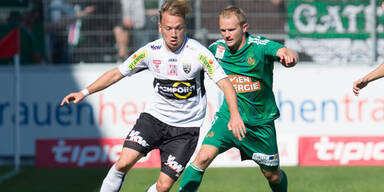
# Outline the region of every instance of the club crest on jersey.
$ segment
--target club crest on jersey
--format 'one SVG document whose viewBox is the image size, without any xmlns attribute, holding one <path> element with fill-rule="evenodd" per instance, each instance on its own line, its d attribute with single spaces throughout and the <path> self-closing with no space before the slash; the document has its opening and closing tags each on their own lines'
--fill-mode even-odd
<svg viewBox="0 0 384 192">
<path fill-rule="evenodd" d="M 200 54 L 199 57 L 199 61 L 206 67 L 208 75 L 211 76 L 214 74 L 213 60 L 208 58 L 208 57 L 202 54 Z"/>
<path fill-rule="evenodd" d="M 147 57 L 146 51 L 145 51 L 138 53 L 134 55 L 133 55 L 131 63 L 128 65 L 128 69 L 131 70 L 133 70 L 139 62 L 140 62 L 145 58 Z"/>
<path fill-rule="evenodd" d="M 255 60 L 253 56 L 252 55 L 248 55 L 247 57 L 247 61 L 250 66 L 253 66 L 255 64 Z"/>
<path fill-rule="evenodd" d="M 221 59 L 224 57 L 225 50 L 225 46 L 221 45 L 218 45 L 216 51 L 215 57 Z"/>
<path fill-rule="evenodd" d="M 177 76 L 178 75 L 177 72 L 177 65 L 171 64 L 170 66 L 169 64 L 168 75 Z"/>
<path fill-rule="evenodd" d="M 190 73 L 191 69 L 191 63 L 183 63 L 183 70 L 186 74 Z"/>
</svg>

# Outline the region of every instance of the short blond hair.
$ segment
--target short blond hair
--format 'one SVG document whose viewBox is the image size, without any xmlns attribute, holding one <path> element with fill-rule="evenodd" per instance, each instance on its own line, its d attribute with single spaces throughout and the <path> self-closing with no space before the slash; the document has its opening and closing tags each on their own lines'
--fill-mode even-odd
<svg viewBox="0 0 384 192">
<path fill-rule="evenodd" d="M 164 2 L 160 9 L 160 22 L 162 18 L 162 14 L 165 12 L 168 12 L 169 14 L 183 17 L 185 20 L 186 15 L 190 12 L 191 8 L 190 8 L 188 0 L 166 0 L 168 1 Z"/>
<path fill-rule="evenodd" d="M 240 8 L 230 5 L 223 9 L 219 15 L 219 17 L 225 17 L 236 16 L 238 19 L 241 26 L 247 23 L 246 15 L 245 15 L 244 11 Z"/>
</svg>

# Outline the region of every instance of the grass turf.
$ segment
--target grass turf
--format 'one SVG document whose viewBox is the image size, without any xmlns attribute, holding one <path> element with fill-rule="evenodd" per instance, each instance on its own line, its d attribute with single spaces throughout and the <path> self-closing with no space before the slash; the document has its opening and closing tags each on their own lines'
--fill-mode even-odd
<svg viewBox="0 0 384 192">
<path fill-rule="evenodd" d="M 283 167 L 288 176 L 289 191 L 296 192 L 305 192 L 309 191 L 314 192 L 342 192 L 346 191 L 351 192 L 357 192 L 384 191 L 384 185 L 382 173 L 384 172 L 384 167 L 373 166 L 371 167 Z M 40 169 L 30 167 L 23 167 L 20 173 L 14 177 L 0 183 L 0 191 L 9 192 L 18 192 L 22 191 L 37 192 L 54 192 L 68 191 L 97 192 L 108 169 L 104 168 L 80 168 L 82 169 L 70 168 Z M 209 168 L 204 176 L 202 185 L 199 189 L 200 192 L 218 192 L 229 191 L 233 192 L 256 191 L 264 192 L 270 190 L 266 181 L 257 167 L 250 168 Z M 148 187 L 154 183 L 159 173 L 159 169 L 140 168 L 131 170 L 126 177 L 122 192 L 135 191 L 145 191 Z M 176 192 L 180 181 L 175 183 L 171 192 Z M 0 167 L 0 173 L 4 174 L 4 170 L 12 170 L 9 168 Z"/>
</svg>

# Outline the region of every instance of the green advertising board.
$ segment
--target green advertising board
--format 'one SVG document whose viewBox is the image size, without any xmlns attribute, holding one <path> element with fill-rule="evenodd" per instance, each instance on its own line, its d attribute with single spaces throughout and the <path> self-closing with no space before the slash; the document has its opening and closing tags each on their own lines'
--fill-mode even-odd
<svg viewBox="0 0 384 192">
<path fill-rule="evenodd" d="M 370 37 L 370 33 L 373 24 L 372 19 L 372 9 L 370 5 L 370 1 L 368 0 L 330 1 L 332 0 L 325 1 L 303 0 L 288 0 L 287 3 L 288 21 L 289 29 L 288 33 L 290 38 L 300 37 L 313 38 L 341 38 L 366 39 Z M 378 37 L 384 37 L 384 13 L 379 4 L 382 1 L 377 1 L 377 26 L 376 28 Z"/>
</svg>

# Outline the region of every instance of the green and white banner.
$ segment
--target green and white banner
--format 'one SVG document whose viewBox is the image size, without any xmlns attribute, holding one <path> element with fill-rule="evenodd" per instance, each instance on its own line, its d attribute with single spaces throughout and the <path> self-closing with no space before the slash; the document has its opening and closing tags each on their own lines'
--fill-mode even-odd
<svg viewBox="0 0 384 192">
<path fill-rule="evenodd" d="M 354 1 L 323 1 L 293 0 L 288 2 L 288 9 L 289 37 L 330 38 L 341 38 L 364 39 L 369 38 L 373 23 L 372 14 L 372 9 L 368 0 Z M 382 8 L 377 4 L 377 31 L 380 36 L 384 36 L 384 16 Z"/>
<path fill-rule="evenodd" d="M 287 46 L 308 56 L 309 60 L 322 63 L 337 62 L 370 62 L 371 38 L 371 33 L 373 28 L 373 19 L 372 8 L 369 0 L 357 0 L 341 1 L 329 0 L 325 1 L 303 0 L 290 0 L 287 2 L 288 24 L 288 38 L 286 42 Z M 377 0 L 376 11 L 376 16 L 377 24 L 376 29 L 378 38 L 384 38 L 384 12 Z M 378 39 L 378 50 L 382 50 L 384 42 Z M 379 60 L 383 58 L 379 51 Z"/>
</svg>

